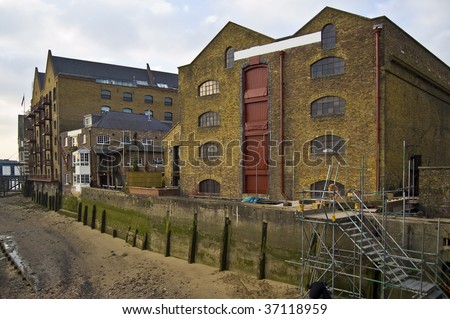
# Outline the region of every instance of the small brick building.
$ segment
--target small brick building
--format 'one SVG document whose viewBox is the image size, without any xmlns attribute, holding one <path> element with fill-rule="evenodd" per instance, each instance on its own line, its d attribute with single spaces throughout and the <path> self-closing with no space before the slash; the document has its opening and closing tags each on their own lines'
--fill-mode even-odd
<svg viewBox="0 0 450 319">
<path fill-rule="evenodd" d="M 84 117 L 84 127 L 74 130 L 61 133 L 62 149 L 63 163 L 62 167 L 63 183 L 66 188 L 70 187 L 79 193 L 82 187 L 91 186 L 116 189 L 121 189 L 125 186 L 128 175 L 130 171 L 136 172 L 141 171 L 162 173 L 164 169 L 162 140 L 164 135 L 170 130 L 171 126 L 148 116 L 139 114 L 109 111 L 98 115 L 89 114 Z"/>
</svg>

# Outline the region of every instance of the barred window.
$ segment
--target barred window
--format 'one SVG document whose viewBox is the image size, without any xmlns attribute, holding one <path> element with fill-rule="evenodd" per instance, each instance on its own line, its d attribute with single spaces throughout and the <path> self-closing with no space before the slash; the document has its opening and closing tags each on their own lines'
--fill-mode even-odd
<svg viewBox="0 0 450 319">
<path fill-rule="evenodd" d="M 343 154 L 345 151 L 345 145 L 347 141 L 339 136 L 331 135 L 324 135 L 316 138 L 311 141 L 311 154 L 318 155 L 322 155 Z"/>
<path fill-rule="evenodd" d="M 132 100 L 132 93 L 126 92 L 124 92 L 123 95 L 123 101 L 126 101 L 131 102 Z"/>
<path fill-rule="evenodd" d="M 234 65 L 234 48 L 232 47 L 228 47 L 225 54 L 225 68 L 232 68 Z"/>
<path fill-rule="evenodd" d="M 172 112 L 164 112 L 164 121 L 172 122 L 173 120 L 173 116 Z"/>
<path fill-rule="evenodd" d="M 172 98 L 168 97 L 165 97 L 164 100 L 164 105 L 167 106 L 171 106 L 173 102 L 172 103 Z"/>
<path fill-rule="evenodd" d="M 342 58 L 334 57 L 329 57 L 320 60 L 311 65 L 311 78 L 316 78 L 336 75 L 345 73 L 345 63 Z"/>
<path fill-rule="evenodd" d="M 336 33 L 335 26 L 332 24 L 327 24 L 322 30 L 322 47 L 324 50 L 329 49 L 335 48 L 336 46 Z"/>
<path fill-rule="evenodd" d="M 104 99 L 111 99 L 111 92 L 108 90 L 102 90 L 101 93 L 101 98 Z"/>
<path fill-rule="evenodd" d="M 332 115 L 345 114 L 345 107 L 346 101 L 340 97 L 334 96 L 327 96 L 314 101 L 311 105 L 311 116 L 313 117 L 328 116 Z"/>
<path fill-rule="evenodd" d="M 144 98 L 144 102 L 148 104 L 153 104 L 153 96 L 151 95 L 145 95 Z"/>
<path fill-rule="evenodd" d="M 211 80 L 205 82 L 199 86 L 199 96 L 204 96 L 216 94 L 220 93 L 219 88 L 219 82 L 217 81 Z"/>
<path fill-rule="evenodd" d="M 199 117 L 199 121 L 198 123 L 199 127 L 206 127 L 219 126 L 220 124 L 220 118 L 218 113 L 214 112 L 206 112 Z"/>
<path fill-rule="evenodd" d="M 215 180 L 211 179 L 207 179 L 202 181 L 199 183 L 199 192 L 202 193 L 216 194 L 220 194 L 220 183 Z"/>
</svg>

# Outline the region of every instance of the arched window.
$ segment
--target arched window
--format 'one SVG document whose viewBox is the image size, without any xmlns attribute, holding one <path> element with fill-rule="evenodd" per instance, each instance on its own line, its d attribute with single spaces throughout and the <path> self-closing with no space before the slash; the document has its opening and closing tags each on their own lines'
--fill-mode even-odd
<svg viewBox="0 0 450 319">
<path fill-rule="evenodd" d="M 123 108 L 123 112 L 126 113 L 132 113 L 132 109 L 130 108 Z"/>
<path fill-rule="evenodd" d="M 210 80 L 205 82 L 199 86 L 199 96 L 204 96 L 216 94 L 220 93 L 219 87 L 219 83 L 218 81 Z"/>
<path fill-rule="evenodd" d="M 144 98 L 144 102 L 148 104 L 153 104 L 153 96 L 151 95 L 145 95 Z"/>
<path fill-rule="evenodd" d="M 108 90 L 102 90 L 101 93 L 101 98 L 104 99 L 111 99 L 111 92 Z"/>
<path fill-rule="evenodd" d="M 218 113 L 214 112 L 207 112 L 199 116 L 199 118 L 198 123 L 199 127 L 204 127 L 219 126 L 220 124 L 220 118 Z"/>
<path fill-rule="evenodd" d="M 171 106 L 172 104 L 172 98 L 168 97 L 165 97 L 164 100 L 164 105 L 167 106 Z"/>
<path fill-rule="evenodd" d="M 107 105 L 102 105 L 101 107 L 101 111 L 102 113 L 107 112 L 108 112 L 112 109 Z"/>
<path fill-rule="evenodd" d="M 328 116 L 332 115 L 345 114 L 345 107 L 346 101 L 340 97 L 334 96 L 327 96 L 319 99 L 315 101 L 311 104 L 311 116 L 313 117 Z"/>
<path fill-rule="evenodd" d="M 318 61 L 311 65 L 311 78 L 316 78 L 336 75 L 344 73 L 345 69 L 345 63 L 342 58 L 334 57 L 328 57 Z"/>
<path fill-rule="evenodd" d="M 132 93 L 126 92 L 124 92 L 123 95 L 123 101 L 126 101 L 131 102 L 132 100 Z"/>
<path fill-rule="evenodd" d="M 345 152 L 345 148 L 346 140 L 338 136 L 332 135 L 324 135 L 316 138 L 311 141 L 311 154 L 316 155 L 325 155 L 342 154 Z"/>
<path fill-rule="evenodd" d="M 332 24 L 327 24 L 322 30 L 322 47 L 324 50 L 329 49 L 335 48 L 336 46 L 336 33 L 335 26 Z"/>
<path fill-rule="evenodd" d="M 232 47 L 228 47 L 225 54 L 225 68 L 232 68 L 234 65 L 234 48 Z"/>
<path fill-rule="evenodd" d="M 173 120 L 173 116 L 172 112 L 164 112 L 164 121 L 172 122 Z"/>
<path fill-rule="evenodd" d="M 199 192 L 201 193 L 216 194 L 220 194 L 220 183 L 215 180 L 211 179 L 207 179 L 202 181 L 199 183 Z"/>
<path fill-rule="evenodd" d="M 200 158 L 205 159 L 212 159 L 222 155 L 222 153 L 220 144 L 219 144 L 215 142 L 208 142 L 200 146 L 200 155 L 199 153 Z"/>
</svg>

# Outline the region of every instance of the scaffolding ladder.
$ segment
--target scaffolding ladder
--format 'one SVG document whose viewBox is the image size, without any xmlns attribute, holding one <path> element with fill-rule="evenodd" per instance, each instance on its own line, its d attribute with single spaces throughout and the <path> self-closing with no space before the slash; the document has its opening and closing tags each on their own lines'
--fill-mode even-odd
<svg viewBox="0 0 450 319">
<path fill-rule="evenodd" d="M 301 211 L 298 216 L 302 229 L 302 255 L 301 260 L 293 263 L 300 264 L 302 269 L 300 287 L 304 292 L 309 283 L 316 281 L 326 281 L 330 286 L 334 297 L 359 298 L 373 297 L 380 298 L 400 297 L 413 298 L 448 298 L 449 294 L 448 287 L 450 280 L 444 268 L 445 264 L 438 256 L 434 256 L 433 260 L 427 260 L 423 252 L 417 252 L 413 253 L 402 248 L 388 231 L 384 224 L 375 213 L 366 206 L 361 198 L 353 190 L 350 197 L 344 198 L 336 191 L 329 191 L 324 189 L 319 199 L 328 205 L 322 205 L 311 214 Z M 331 175 L 332 167 L 330 164 L 327 176 L 327 182 Z M 318 190 L 309 190 L 309 194 L 317 194 Z M 373 292 L 368 295 L 367 291 Z"/>
</svg>

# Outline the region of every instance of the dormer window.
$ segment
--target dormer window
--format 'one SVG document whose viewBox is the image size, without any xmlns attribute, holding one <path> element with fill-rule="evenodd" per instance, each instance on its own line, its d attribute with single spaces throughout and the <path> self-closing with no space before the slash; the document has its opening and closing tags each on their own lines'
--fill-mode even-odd
<svg viewBox="0 0 450 319">
<path fill-rule="evenodd" d="M 84 118 L 84 127 L 88 127 L 92 126 L 92 115 L 85 115 Z"/>
</svg>

